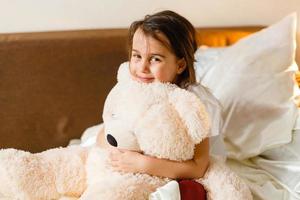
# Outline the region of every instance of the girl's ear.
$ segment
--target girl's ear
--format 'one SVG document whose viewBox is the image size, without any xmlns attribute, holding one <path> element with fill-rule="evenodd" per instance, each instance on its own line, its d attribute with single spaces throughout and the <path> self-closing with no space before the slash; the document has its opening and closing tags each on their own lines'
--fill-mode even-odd
<svg viewBox="0 0 300 200">
<path fill-rule="evenodd" d="M 176 88 L 168 94 L 169 100 L 174 107 L 178 113 L 182 121 L 187 129 L 187 133 L 195 144 L 199 143 L 210 135 L 210 130 L 211 122 L 208 114 L 204 105 L 196 95 L 186 90 L 180 88 Z"/>
<path fill-rule="evenodd" d="M 184 58 L 182 58 L 178 60 L 177 63 L 177 67 L 178 65 L 177 70 L 177 74 L 181 74 L 185 69 L 186 67 L 186 62 Z"/>
</svg>

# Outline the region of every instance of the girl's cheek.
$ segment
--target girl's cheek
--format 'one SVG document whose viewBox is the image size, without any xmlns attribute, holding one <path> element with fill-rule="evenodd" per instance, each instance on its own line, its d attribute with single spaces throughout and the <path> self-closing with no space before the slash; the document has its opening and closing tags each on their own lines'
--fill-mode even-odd
<svg viewBox="0 0 300 200">
<path fill-rule="evenodd" d="M 175 76 L 172 72 L 168 71 L 160 71 L 157 76 L 159 77 L 158 79 L 162 82 L 168 82 L 173 83 L 173 82 L 175 78 Z"/>
<path fill-rule="evenodd" d="M 164 81 L 165 77 L 164 72 L 161 70 L 153 70 L 152 73 L 156 79 L 162 82 Z"/>
<path fill-rule="evenodd" d="M 136 70 L 135 69 L 133 64 L 131 62 L 129 68 L 130 75 L 134 75 Z"/>
</svg>

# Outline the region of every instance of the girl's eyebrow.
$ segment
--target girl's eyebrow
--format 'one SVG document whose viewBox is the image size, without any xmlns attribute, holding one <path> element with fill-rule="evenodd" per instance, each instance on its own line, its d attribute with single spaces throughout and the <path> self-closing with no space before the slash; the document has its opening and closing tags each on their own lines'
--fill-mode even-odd
<svg viewBox="0 0 300 200">
<path fill-rule="evenodd" d="M 131 50 L 139 53 L 139 51 L 135 49 L 133 49 Z"/>
<path fill-rule="evenodd" d="M 158 56 L 164 58 L 165 58 L 165 56 L 161 54 L 157 54 L 155 53 L 150 55 L 154 56 Z"/>
<path fill-rule="evenodd" d="M 161 56 L 159 57 L 165 58 L 165 56 L 161 54 L 157 53 L 153 53 L 150 55 L 155 56 Z M 140 53 L 138 50 L 134 49 L 131 50 L 134 51 L 138 53 Z"/>
</svg>

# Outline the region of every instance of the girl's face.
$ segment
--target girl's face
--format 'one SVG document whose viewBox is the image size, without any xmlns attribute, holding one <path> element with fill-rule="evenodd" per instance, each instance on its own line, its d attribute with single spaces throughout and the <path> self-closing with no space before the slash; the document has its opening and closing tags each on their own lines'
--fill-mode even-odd
<svg viewBox="0 0 300 200">
<path fill-rule="evenodd" d="M 175 83 L 177 75 L 184 71 L 186 65 L 184 59 L 179 59 L 165 46 L 159 41 L 151 37 L 144 34 L 142 30 L 137 29 L 133 37 L 132 49 L 130 61 L 130 72 L 133 79 L 137 81 L 146 83 L 157 82 L 166 82 Z M 160 38 L 165 41 L 169 40 L 161 33 Z"/>
</svg>

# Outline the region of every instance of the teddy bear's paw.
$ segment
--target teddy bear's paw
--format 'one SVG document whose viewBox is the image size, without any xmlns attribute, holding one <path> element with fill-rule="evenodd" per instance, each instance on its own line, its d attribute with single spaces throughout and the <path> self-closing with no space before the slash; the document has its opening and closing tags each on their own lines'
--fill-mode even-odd
<svg viewBox="0 0 300 200">
<path fill-rule="evenodd" d="M 154 191 L 152 190 L 147 190 L 146 186 L 143 189 L 141 185 L 137 186 L 138 185 L 127 185 L 127 183 L 125 187 L 125 185 L 116 185 L 115 187 L 99 186 L 95 185 L 88 187 L 88 188 L 81 197 L 80 200 L 108 200 L 106 199 L 113 200 L 121 200 L 119 199 L 126 200 L 148 200 L 150 193 Z"/>
<path fill-rule="evenodd" d="M 88 186 L 87 190 L 83 194 L 80 199 L 83 200 L 121 200 L 119 199 L 126 200 L 148 200 L 150 194 L 156 190 L 159 187 L 165 184 L 167 182 L 158 178 L 154 178 L 149 176 L 128 174 L 129 175 L 117 176 L 112 176 L 101 179 L 100 176 L 98 182 Z"/>
<path fill-rule="evenodd" d="M 203 184 L 207 192 L 208 199 L 211 200 L 252 200 L 253 198 L 250 190 L 244 181 L 224 164 L 225 163 L 220 162 L 216 162 L 212 161 L 210 166 L 205 175 L 199 182 Z"/>
<path fill-rule="evenodd" d="M 0 151 L 0 191 L 4 196 L 8 196 L 14 199 L 30 200 L 35 199 L 46 199 L 57 198 L 59 197 L 54 186 L 50 184 L 53 180 L 52 175 L 46 176 L 44 175 L 47 174 L 47 166 L 43 165 L 43 163 L 40 158 L 31 153 L 19 150 L 13 149 L 6 149 Z"/>
</svg>

